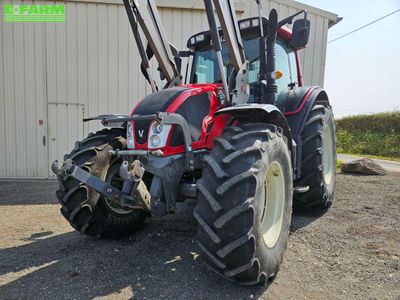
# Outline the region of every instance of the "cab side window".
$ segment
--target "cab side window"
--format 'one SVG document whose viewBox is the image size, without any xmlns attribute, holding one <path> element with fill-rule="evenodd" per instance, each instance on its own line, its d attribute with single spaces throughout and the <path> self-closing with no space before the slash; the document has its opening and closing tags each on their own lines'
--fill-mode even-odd
<svg viewBox="0 0 400 300">
<path fill-rule="evenodd" d="M 250 64 L 249 71 L 249 84 L 252 84 L 257 83 L 258 79 L 258 77 L 260 69 L 260 61 L 258 58 L 257 60 Z"/>
<path fill-rule="evenodd" d="M 283 46 L 279 43 L 277 43 L 276 46 L 276 70 L 280 70 L 283 74 L 281 78 L 277 80 L 276 79 L 276 83 L 278 88 L 278 95 L 282 92 L 286 92 L 289 88 L 289 86 L 291 82 L 291 70 L 289 64 L 289 59 L 288 54 Z"/>
<path fill-rule="evenodd" d="M 198 58 L 198 62 L 196 66 L 195 75 L 195 82 L 198 83 L 207 83 L 214 82 L 215 78 L 215 72 L 216 66 L 213 64 L 215 63 L 213 59 L 206 56 L 207 57 L 200 57 Z"/>
<path fill-rule="evenodd" d="M 298 77 L 297 68 L 296 57 L 294 52 L 291 52 L 287 55 L 289 55 L 289 60 L 291 72 L 291 82 L 296 85 L 298 86 Z"/>
</svg>

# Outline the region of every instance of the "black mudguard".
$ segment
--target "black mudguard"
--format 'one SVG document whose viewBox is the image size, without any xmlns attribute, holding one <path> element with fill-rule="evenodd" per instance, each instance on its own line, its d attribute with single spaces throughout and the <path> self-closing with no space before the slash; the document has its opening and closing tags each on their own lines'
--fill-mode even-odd
<svg viewBox="0 0 400 300">
<path fill-rule="evenodd" d="M 249 104 L 244 104 L 225 108 L 218 111 L 213 115 L 228 114 L 234 117 L 234 119 L 240 122 L 257 123 L 266 123 L 275 125 L 280 127 L 283 129 L 283 133 L 288 141 L 289 149 L 293 155 L 296 152 L 293 149 L 292 137 L 288 123 L 284 116 L 278 108 L 273 105 L 267 104 L 247 103 Z M 292 162 L 295 163 L 295 157 L 292 157 Z"/>
<path fill-rule="evenodd" d="M 278 103 L 278 107 L 282 110 L 290 128 L 293 140 L 297 143 L 296 164 L 296 177 L 300 179 L 301 174 L 302 140 L 302 133 L 308 116 L 312 108 L 317 101 L 330 108 L 329 100 L 326 92 L 321 88 L 317 86 L 307 86 L 288 91 L 282 102 Z"/>
</svg>

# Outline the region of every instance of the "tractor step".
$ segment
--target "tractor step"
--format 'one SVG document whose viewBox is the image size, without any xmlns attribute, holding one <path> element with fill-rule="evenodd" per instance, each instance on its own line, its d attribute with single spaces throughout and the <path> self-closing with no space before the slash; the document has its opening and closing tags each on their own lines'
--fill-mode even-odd
<svg viewBox="0 0 400 300">
<path fill-rule="evenodd" d="M 305 193 L 309 191 L 310 189 L 310 187 L 308 186 L 296 186 L 293 188 L 293 192 L 299 194 Z"/>
</svg>

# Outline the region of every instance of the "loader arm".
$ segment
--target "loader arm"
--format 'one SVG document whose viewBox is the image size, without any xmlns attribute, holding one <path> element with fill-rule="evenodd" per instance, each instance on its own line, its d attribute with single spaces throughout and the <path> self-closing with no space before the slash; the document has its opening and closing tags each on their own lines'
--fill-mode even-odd
<svg viewBox="0 0 400 300">
<path fill-rule="evenodd" d="M 160 15 L 154 0 L 124 0 L 125 7 L 127 11 L 135 37 L 136 42 L 142 58 L 142 63 L 146 69 L 148 66 L 148 62 L 146 57 L 144 57 L 143 44 L 137 30 L 137 22 L 138 22 L 143 31 L 148 42 L 148 45 L 158 61 L 160 69 L 168 83 L 168 87 L 181 84 L 182 77 L 179 71 L 172 53 L 170 44 L 166 36 L 165 30 L 162 24 Z M 148 80 L 152 83 L 152 79 Z"/>
<path fill-rule="evenodd" d="M 234 68 L 236 72 L 239 72 L 243 65 L 246 61 L 244 49 L 236 15 L 233 1 L 227 0 L 213 0 L 215 8 L 227 46 Z"/>
<path fill-rule="evenodd" d="M 229 0 L 204 0 L 205 5 L 213 41 L 214 49 L 219 57 L 220 46 L 218 30 L 215 24 L 215 16 L 213 7 L 214 5 L 221 26 L 224 40 L 225 40 L 234 71 L 230 74 L 226 74 L 228 78 L 226 85 L 224 78 L 224 73 L 223 64 L 219 63 L 221 76 L 225 89 L 229 86 L 229 91 L 226 91 L 229 98 L 231 98 L 227 101 L 234 105 L 246 103 L 248 101 L 250 92 L 248 82 L 249 84 L 249 63 L 246 59 L 244 49 L 236 15 L 233 1 Z"/>
</svg>

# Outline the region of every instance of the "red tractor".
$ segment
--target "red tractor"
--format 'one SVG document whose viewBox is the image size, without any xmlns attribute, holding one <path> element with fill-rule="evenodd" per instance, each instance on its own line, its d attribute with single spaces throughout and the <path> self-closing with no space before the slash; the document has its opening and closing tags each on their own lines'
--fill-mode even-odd
<svg viewBox="0 0 400 300">
<path fill-rule="evenodd" d="M 298 53 L 308 42 L 310 23 L 304 10 L 279 22 L 275 9 L 271 11 L 268 19 L 261 16 L 261 5 L 259 0 L 260 16 L 237 21 L 232 0 L 204 0 L 210 30 L 196 34 L 189 38 L 187 51 L 178 51 L 168 43 L 154 0 L 123 0 L 142 60 L 142 72 L 152 86 L 153 92 L 138 103 L 130 115 L 104 115 L 84 120 L 99 120 L 108 128 L 91 134 L 85 139 L 76 143 L 72 152 L 66 155 L 61 168 L 56 160 L 52 167 L 59 180 L 58 199 L 62 205 L 61 212 L 74 228 L 87 235 L 117 237 L 131 232 L 149 216 L 161 216 L 174 213 L 177 202 L 190 198 L 199 199 L 193 213 L 198 225 L 197 242 L 206 263 L 221 276 L 241 284 L 257 284 L 273 278 L 277 274 L 287 243 L 291 221 L 292 207 L 305 210 L 325 209 L 330 206 L 334 195 L 336 163 L 335 130 L 332 111 L 326 91 L 317 86 L 304 86 Z M 161 76 L 167 83 L 160 91 L 149 73 L 149 59 L 154 55 L 157 59 Z M 183 57 L 188 61 L 186 84 L 182 84 L 183 78 L 180 71 Z M 140 25 L 149 43 L 146 50 L 138 30 Z M 214 8 L 222 27 L 217 29 Z M 284 26 L 293 22 L 293 31 Z M 300 15 L 305 16 L 294 21 Z"/>
</svg>

